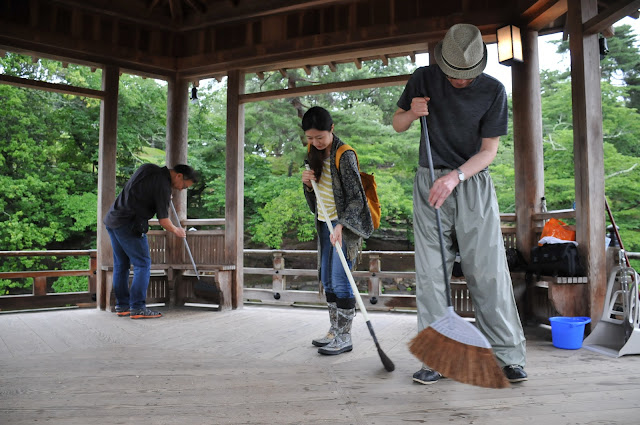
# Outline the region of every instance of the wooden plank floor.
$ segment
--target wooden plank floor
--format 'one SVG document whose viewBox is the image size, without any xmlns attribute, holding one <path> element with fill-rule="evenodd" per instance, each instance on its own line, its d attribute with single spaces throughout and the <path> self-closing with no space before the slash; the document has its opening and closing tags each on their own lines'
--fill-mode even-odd
<svg viewBox="0 0 640 425">
<path fill-rule="evenodd" d="M 488 390 L 445 380 L 429 386 L 413 384 L 410 375 L 421 366 L 407 350 L 407 344 L 416 332 L 416 316 L 410 313 L 371 313 L 370 318 L 384 351 L 396 364 L 395 372 L 385 372 L 361 315 L 354 322 L 354 351 L 338 356 L 320 356 L 309 341 L 327 330 L 329 317 L 324 309 L 247 306 L 239 310 L 222 313 L 200 308 L 160 309 L 166 315 L 162 319 L 135 321 L 91 308 L 27 313 L 0 314 L 0 424 L 97 424 L 383 424 L 547 424 L 640 424 L 640 355 L 615 359 L 585 350 L 561 350 L 552 346 L 549 328 L 527 327 L 529 381 L 503 390 Z"/>
</svg>

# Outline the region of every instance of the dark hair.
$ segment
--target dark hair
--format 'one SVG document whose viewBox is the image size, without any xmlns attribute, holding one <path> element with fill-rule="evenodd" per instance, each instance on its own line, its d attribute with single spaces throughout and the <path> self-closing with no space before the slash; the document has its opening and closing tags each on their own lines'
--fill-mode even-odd
<svg viewBox="0 0 640 425">
<path fill-rule="evenodd" d="M 332 118 L 329 112 L 325 109 L 321 107 L 316 106 L 307 110 L 302 119 L 302 128 L 304 132 L 310 129 L 315 129 L 321 131 L 330 131 L 333 124 Z"/>
<path fill-rule="evenodd" d="M 332 131 L 333 121 L 331 115 L 326 109 L 318 106 L 315 106 L 307 110 L 302 119 L 302 126 L 303 132 L 312 129 L 322 131 Z M 310 167 L 314 172 L 315 177 L 319 182 L 321 175 L 324 158 L 324 154 L 312 145 L 311 145 L 308 152 L 308 158 Z M 327 148 L 331 150 L 331 145 Z"/>
<path fill-rule="evenodd" d="M 182 164 L 178 164 L 173 167 L 173 169 L 175 172 L 183 175 L 184 180 L 189 180 L 194 182 L 192 183 L 197 183 L 198 181 L 198 173 L 191 167 L 187 165 Z"/>
</svg>

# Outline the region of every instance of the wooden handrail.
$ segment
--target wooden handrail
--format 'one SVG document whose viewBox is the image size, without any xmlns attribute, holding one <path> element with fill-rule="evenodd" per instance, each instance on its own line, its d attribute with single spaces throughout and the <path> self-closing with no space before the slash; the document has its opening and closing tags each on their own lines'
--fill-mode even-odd
<svg viewBox="0 0 640 425">
<path fill-rule="evenodd" d="M 215 219 L 191 219 L 181 220 L 181 225 L 186 226 L 221 226 L 225 225 L 226 220 L 223 218 L 217 218 Z M 154 226 L 160 226 L 158 219 L 153 219 L 149 221 L 149 225 Z"/>
<path fill-rule="evenodd" d="M 54 250 L 32 251 L 0 251 L 0 257 L 30 256 L 54 256 L 58 257 L 67 256 L 86 256 L 95 257 L 97 254 L 97 250 L 93 249 L 88 250 Z"/>
<path fill-rule="evenodd" d="M 32 278 L 49 277 L 78 276 L 80 277 L 85 276 L 92 276 L 93 272 L 89 269 L 84 270 L 56 270 L 34 271 L 0 272 L 0 278 L 8 279 L 17 278 Z"/>
</svg>

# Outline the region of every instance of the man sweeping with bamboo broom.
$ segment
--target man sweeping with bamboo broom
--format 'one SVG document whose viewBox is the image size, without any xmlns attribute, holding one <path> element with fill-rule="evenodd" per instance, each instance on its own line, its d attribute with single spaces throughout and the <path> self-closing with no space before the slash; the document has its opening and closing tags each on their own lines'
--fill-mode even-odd
<svg viewBox="0 0 640 425">
<path fill-rule="evenodd" d="M 435 48 L 436 65 L 418 68 L 408 82 L 397 104 L 399 108 L 393 118 L 393 127 L 398 132 L 405 132 L 414 120 L 422 119 L 423 129 L 419 152 L 419 165 L 414 184 L 414 222 L 418 334 L 411 347 L 413 354 L 424 362 L 422 368 L 413 375 L 413 381 L 422 384 L 431 384 L 446 376 L 462 382 L 495 388 L 504 387 L 501 381 L 520 382 L 528 379 L 524 369 L 526 357 L 525 339 L 514 298 L 501 232 L 498 205 L 493 184 L 487 168 L 496 156 L 500 136 L 507 133 L 507 98 L 504 86 L 497 80 L 483 73 L 487 60 L 487 52 L 479 30 L 474 25 L 458 24 L 450 28 L 445 37 Z M 456 252 L 460 252 L 462 269 L 473 301 L 480 343 L 475 345 L 449 329 L 468 325 L 452 311 L 448 278 L 451 274 Z M 489 363 L 493 363 L 498 375 L 492 382 L 484 382 L 487 375 L 495 375 Z M 485 377 L 475 376 L 483 372 Z"/>
</svg>

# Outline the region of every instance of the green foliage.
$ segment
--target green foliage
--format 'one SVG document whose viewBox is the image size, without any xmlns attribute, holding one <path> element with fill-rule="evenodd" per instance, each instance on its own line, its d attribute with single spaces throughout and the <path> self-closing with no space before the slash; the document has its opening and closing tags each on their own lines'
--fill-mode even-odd
<svg viewBox="0 0 640 425">
<path fill-rule="evenodd" d="M 55 293 L 76 292 L 83 292 L 88 290 L 88 281 L 87 277 L 62 276 L 58 278 L 53 282 L 52 287 Z M 59 269 L 62 270 L 83 270 L 88 268 L 88 261 L 86 257 L 66 257 L 62 259 Z"/>
<path fill-rule="evenodd" d="M 300 178 L 306 147 L 300 124 L 302 115 L 310 106 L 321 105 L 333 114 L 336 135 L 356 149 L 362 170 L 375 175 L 382 208 L 381 232 L 411 237 L 413 181 L 417 164 L 420 130 L 417 122 L 405 133 L 396 133 L 390 126 L 402 85 L 288 98 L 245 104 L 244 167 L 245 242 L 249 246 L 280 248 L 316 238 L 313 217 L 305 201 Z M 0 222 L 0 245 L 5 250 L 26 250 L 59 248 L 78 249 L 95 247 L 97 187 L 99 100 L 0 85 Z M 627 250 L 640 251 L 640 212 L 637 195 L 640 191 L 640 121 L 637 117 L 640 101 L 639 54 L 631 28 L 618 27 L 614 38 L 609 39 L 610 53 L 602 63 L 602 101 L 606 192 Z M 216 218 L 225 216 L 226 168 L 226 83 L 212 80 L 199 83 L 197 104 L 189 104 L 188 162 L 201 173 L 201 181 L 188 191 L 189 218 Z M 141 163 L 165 164 L 167 88 L 165 83 L 123 74 L 120 79 L 117 166 L 117 180 L 119 189 Z M 568 71 L 541 72 L 545 190 L 549 209 L 571 208 L 575 199 L 573 155 L 571 88 Z M 262 80 L 253 74 L 246 77 L 246 93 L 411 73 L 416 67 L 407 58 L 392 59 L 386 67 L 379 61 L 365 61 L 359 70 L 354 64 L 339 64 L 335 73 L 327 67 L 314 67 L 308 74 L 301 70 L 289 70 L 285 77 L 278 72 L 267 73 Z M 34 64 L 29 57 L 8 53 L 0 59 L 0 68 L 4 74 L 53 82 L 60 82 L 99 89 L 102 75 L 87 68 L 42 60 Z M 490 169 L 502 213 L 515 211 L 513 128 L 510 122 L 509 134 L 501 138 L 498 153 Z M 70 258 L 58 263 L 39 257 L 20 257 L 0 261 L 0 270 L 41 270 L 51 268 L 85 269 L 85 259 Z M 55 291 L 86 291 L 86 278 L 59 278 L 54 285 Z M 31 285 L 30 280 L 0 281 L 0 294 Z"/>
</svg>

